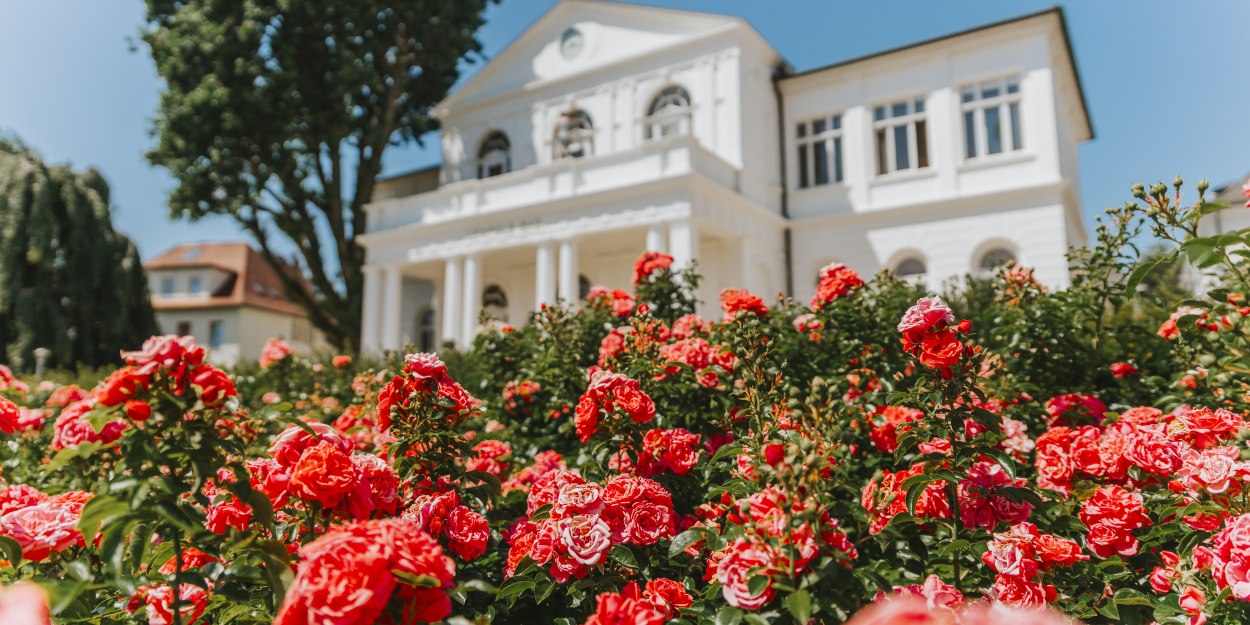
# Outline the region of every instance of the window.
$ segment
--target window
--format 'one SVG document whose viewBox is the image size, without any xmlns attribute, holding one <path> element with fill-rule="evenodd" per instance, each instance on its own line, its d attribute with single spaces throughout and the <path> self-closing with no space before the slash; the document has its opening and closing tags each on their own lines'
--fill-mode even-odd
<svg viewBox="0 0 1250 625">
<path fill-rule="evenodd" d="M 561 115 L 555 129 L 553 146 L 554 158 L 578 158 L 594 154 L 594 133 L 592 120 L 588 114 L 580 110 L 574 110 Z"/>
<path fill-rule="evenodd" d="M 796 140 L 798 152 L 799 189 L 843 181 L 843 163 L 842 122 L 840 114 L 800 123 L 796 127 Z"/>
<path fill-rule="evenodd" d="M 189 336 L 192 334 L 191 325 L 191 321 L 179 321 L 176 325 L 176 334 L 179 336 Z"/>
<path fill-rule="evenodd" d="M 425 308 L 418 312 L 416 320 L 416 330 L 417 344 L 420 350 L 424 352 L 428 352 L 432 351 L 436 348 L 435 341 L 435 311 L 431 308 Z"/>
<path fill-rule="evenodd" d="M 925 103 L 923 97 L 910 100 L 903 100 L 874 107 L 873 120 L 877 157 L 877 174 L 882 175 L 910 169 L 926 168 L 929 164 L 927 150 L 927 129 L 925 115 Z"/>
<path fill-rule="evenodd" d="M 685 134 L 690 131 L 691 100 L 687 91 L 679 86 L 670 86 L 662 91 L 652 102 L 648 110 L 646 122 L 646 139 L 652 139 L 672 135 Z"/>
<path fill-rule="evenodd" d="M 578 281 L 578 296 L 580 300 L 585 300 L 588 296 L 592 287 L 592 282 L 585 274 L 579 274 Z"/>
<path fill-rule="evenodd" d="M 300 318 L 292 320 L 291 332 L 292 340 L 298 343 L 302 343 L 306 345 L 311 345 L 313 341 L 313 331 L 311 322 L 306 319 Z"/>
<path fill-rule="evenodd" d="M 496 176 L 511 171 L 510 152 L 510 143 L 506 134 L 500 131 L 493 131 L 486 136 L 479 149 L 477 171 L 478 178 L 484 178 Z"/>
<path fill-rule="evenodd" d="M 996 247 L 990 249 L 983 253 L 978 263 L 978 267 L 982 275 L 992 275 L 999 267 L 1016 261 L 1016 256 L 1012 251 L 1003 247 Z"/>
<path fill-rule="evenodd" d="M 966 158 L 973 159 L 1022 149 L 1020 110 L 1021 97 L 1018 78 L 1011 78 L 986 82 L 964 88 L 961 93 L 961 108 L 963 117 L 965 152 Z"/>
<path fill-rule="evenodd" d="M 914 282 L 924 282 L 927 275 L 927 268 L 923 259 L 915 257 L 911 257 L 905 259 L 898 263 L 895 269 L 895 274 L 899 279 Z"/>
<path fill-rule="evenodd" d="M 213 349 L 217 349 L 221 347 L 224 337 L 224 322 L 221 320 L 211 320 L 209 327 L 209 347 Z"/>
<path fill-rule="evenodd" d="M 175 279 L 172 277 L 163 277 L 161 284 L 161 293 L 165 296 L 169 296 L 173 294 L 175 290 Z"/>
<path fill-rule="evenodd" d="M 192 260 L 196 259 L 201 256 L 202 252 L 202 248 L 198 247 L 194 247 L 187 250 L 183 255 L 183 260 Z"/>
<path fill-rule="evenodd" d="M 203 287 L 203 282 L 202 277 L 197 275 L 190 278 L 188 292 L 191 294 L 196 294 L 200 293 Z"/>
<path fill-rule="evenodd" d="M 492 319 L 506 323 L 508 320 L 508 300 L 505 292 L 499 285 L 493 284 L 485 288 L 482 295 L 482 306 L 486 314 Z"/>
</svg>

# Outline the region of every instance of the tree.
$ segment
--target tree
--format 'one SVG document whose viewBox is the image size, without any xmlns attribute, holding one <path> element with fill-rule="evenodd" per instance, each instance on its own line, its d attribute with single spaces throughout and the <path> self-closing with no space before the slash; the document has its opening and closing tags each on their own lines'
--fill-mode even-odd
<svg viewBox="0 0 1250 625">
<path fill-rule="evenodd" d="M 158 145 L 147 155 L 151 162 L 167 168 L 178 182 L 169 199 L 173 217 L 196 220 L 212 214 L 232 216 L 255 239 L 265 260 L 281 275 L 287 295 L 307 309 L 310 319 L 330 340 L 345 349 L 357 348 L 361 321 L 364 251 L 354 238 L 366 231 L 364 206 L 371 201 L 387 147 L 415 140 L 438 126 L 430 111 L 459 77 L 459 63 L 481 48 L 476 36 L 488 0 L 446 0 L 295 2 L 264 0 L 147 0 L 147 26 L 142 35 L 166 84 L 154 121 Z M 280 262 L 283 248 L 291 248 L 306 279 Z"/>
<path fill-rule="evenodd" d="M 119 349 L 134 349 L 157 330 L 148 294 L 147 280 L 136 248 L 129 239 L 112 229 L 108 184 L 96 169 L 78 173 L 64 166 L 48 167 L 40 157 L 17 141 L 0 139 L 0 360 L 26 371 L 35 366 L 34 349 L 50 348 L 49 366 L 98 366 L 116 361 Z"/>
</svg>

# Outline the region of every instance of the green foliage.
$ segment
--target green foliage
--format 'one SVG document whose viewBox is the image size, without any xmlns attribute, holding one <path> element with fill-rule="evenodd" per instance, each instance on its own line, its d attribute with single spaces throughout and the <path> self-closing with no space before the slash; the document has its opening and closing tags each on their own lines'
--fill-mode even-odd
<svg viewBox="0 0 1250 625">
<path fill-rule="evenodd" d="M 362 0 L 275 3 L 257 0 L 147 0 L 147 27 L 142 34 L 165 86 L 155 118 L 156 147 L 147 155 L 150 161 L 169 170 L 178 183 L 168 200 L 173 217 L 195 220 L 213 214 L 230 215 L 254 237 L 264 258 L 282 278 L 287 295 L 307 310 L 314 325 L 342 350 L 357 347 L 360 324 L 364 252 L 356 237 L 365 232 L 364 206 L 372 200 L 387 147 L 418 139 L 438 126 L 429 112 L 458 78 L 460 63 L 480 48 L 475 36 L 488 0 L 381 2 Z M 278 260 L 286 249 L 294 249 L 309 283 Z"/>
<path fill-rule="evenodd" d="M 35 348 L 51 349 L 46 366 L 66 368 L 95 367 L 114 362 L 120 349 L 132 349 L 157 330 L 149 300 L 147 281 L 137 250 L 130 240 L 112 228 L 108 185 L 95 169 L 77 173 L 64 166 L 47 166 L 39 156 L 15 140 L 0 140 L 0 361 L 24 372 L 35 369 Z"/>
</svg>

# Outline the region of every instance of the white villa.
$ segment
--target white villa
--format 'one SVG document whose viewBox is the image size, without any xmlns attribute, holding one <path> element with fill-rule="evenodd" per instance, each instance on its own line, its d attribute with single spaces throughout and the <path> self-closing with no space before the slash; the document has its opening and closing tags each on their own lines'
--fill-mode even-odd
<svg viewBox="0 0 1250 625">
<path fill-rule="evenodd" d="M 721 289 L 741 286 L 770 299 L 779 292 L 809 298 L 822 265 L 841 261 L 866 276 L 886 268 L 937 289 L 947 278 L 988 271 L 1012 258 L 1034 269 L 1039 281 L 1057 288 L 1068 284 L 1065 251 L 1086 241 L 1078 200 L 1077 144 L 1093 136 L 1061 9 L 1054 9 L 812 70 L 794 73 L 766 40 L 743 19 L 595 0 L 562 0 L 435 110 L 442 123 L 442 165 L 382 181 L 368 213 L 363 347 L 370 350 L 471 343 L 483 309 L 500 322 L 519 324 L 540 304 L 579 299 L 592 284 L 628 288 L 634 258 L 645 250 L 666 251 L 679 266 L 698 260 L 705 314 L 715 311 Z"/>
</svg>

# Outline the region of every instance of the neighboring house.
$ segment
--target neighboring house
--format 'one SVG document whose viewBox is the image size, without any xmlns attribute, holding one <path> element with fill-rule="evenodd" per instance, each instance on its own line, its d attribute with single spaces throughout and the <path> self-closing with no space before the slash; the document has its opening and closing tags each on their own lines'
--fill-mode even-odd
<svg viewBox="0 0 1250 625">
<path fill-rule="evenodd" d="M 1247 197 L 1243 192 L 1243 187 L 1250 179 L 1250 173 L 1248 176 L 1209 191 L 1206 196 L 1209 201 L 1221 201 L 1229 204 L 1229 208 L 1206 215 L 1200 220 L 1198 235 L 1206 237 L 1250 228 L 1250 210 L 1247 206 Z M 1222 270 L 1222 265 L 1203 271 L 1196 270 L 1192 265 L 1186 264 L 1184 272 L 1187 281 L 1199 295 L 1218 285 L 1218 272 Z"/>
<path fill-rule="evenodd" d="M 437 167 L 383 180 L 368 211 L 363 337 L 365 349 L 395 348 L 409 341 L 426 350 L 444 342 L 466 345 L 478 331 L 481 309 L 502 322 L 519 323 L 541 303 L 579 299 L 592 284 L 628 287 L 633 259 L 644 250 L 666 251 L 682 266 L 697 260 L 705 279 L 700 288 L 701 313 L 714 313 L 721 289 L 742 286 L 768 298 L 782 291 L 804 300 L 813 292 L 821 266 L 839 261 L 866 275 L 887 268 L 936 290 L 944 280 L 968 273 L 986 274 L 1010 259 L 1034 268 L 1039 281 L 1060 289 L 1069 283 L 1065 252 L 1087 242 L 1078 203 L 1077 145 L 1093 136 L 1061 9 L 1047 11 L 796 74 L 764 38 L 739 18 L 593 0 L 563 0 L 438 106 L 444 163 Z"/>
<path fill-rule="evenodd" d="M 305 352 L 325 345 L 323 338 L 312 326 L 302 308 L 284 298 L 279 276 L 248 243 L 229 243 L 196 243 L 180 244 L 145 262 L 152 302 L 162 333 L 194 336 L 198 343 L 210 349 L 210 359 L 215 363 L 230 365 L 242 360 L 257 360 L 265 343 L 270 338 L 286 339 L 295 350 Z"/>
</svg>

